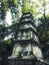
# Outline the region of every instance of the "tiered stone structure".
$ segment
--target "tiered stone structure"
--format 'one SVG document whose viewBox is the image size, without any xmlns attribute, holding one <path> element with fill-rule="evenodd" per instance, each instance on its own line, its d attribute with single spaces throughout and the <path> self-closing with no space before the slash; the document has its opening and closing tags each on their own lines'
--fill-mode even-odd
<svg viewBox="0 0 49 65">
<path fill-rule="evenodd" d="M 20 61 L 20 64 L 19 63 L 18 61 L 17 62 L 14 62 L 15 64 L 12 65 L 15 65 L 16 64 L 17 65 L 18 62 L 18 65 L 24 65 L 25 62 L 25 65 L 32 65 L 32 63 L 34 63 L 33 60 L 35 57 L 39 59 L 40 56 L 42 58 L 42 53 L 41 53 L 41 50 L 40 50 L 39 45 L 40 45 L 36 28 L 37 28 L 34 23 L 33 17 L 32 14 L 29 12 L 28 13 L 24 13 L 22 16 L 19 23 L 18 23 L 18 28 L 16 29 L 16 35 L 15 35 L 15 38 L 13 40 L 15 45 L 13 49 L 12 55 L 10 57 L 8 57 L 9 60 L 13 60 L 12 62 L 16 60 L 19 60 Z M 28 62 L 26 60 L 28 60 L 29 61 L 29 64 L 27 64 Z M 29 60 L 32 60 L 32 61 L 29 61 Z M 22 60 L 25 60 L 25 61 Z M 10 62 L 11 63 L 11 61 Z M 21 60 L 21 61 L 20 60 Z M 23 61 L 23 62 L 22 61 Z M 26 62 L 25 61 L 26 61 Z M 22 62 L 22 63 L 21 62 Z"/>
</svg>

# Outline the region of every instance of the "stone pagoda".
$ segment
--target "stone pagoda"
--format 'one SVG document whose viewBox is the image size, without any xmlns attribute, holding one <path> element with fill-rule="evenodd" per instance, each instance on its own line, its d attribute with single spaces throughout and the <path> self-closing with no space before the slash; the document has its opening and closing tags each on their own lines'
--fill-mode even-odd
<svg viewBox="0 0 49 65">
<path fill-rule="evenodd" d="M 32 14 L 29 12 L 22 14 L 20 21 L 18 24 L 18 26 L 16 30 L 16 34 L 13 40 L 15 45 L 14 46 L 12 53 L 13 54 L 9 57 L 7 58 L 10 59 L 33 59 L 35 57 L 38 59 L 42 58 L 42 53 L 40 47 L 39 39 L 38 38 L 38 34 L 36 28 L 38 27 L 35 26 Z"/>
</svg>

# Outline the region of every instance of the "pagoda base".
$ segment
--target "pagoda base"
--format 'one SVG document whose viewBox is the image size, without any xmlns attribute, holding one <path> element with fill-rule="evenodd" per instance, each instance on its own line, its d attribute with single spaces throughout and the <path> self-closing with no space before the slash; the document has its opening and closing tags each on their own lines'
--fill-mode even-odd
<svg viewBox="0 0 49 65">
<path fill-rule="evenodd" d="M 35 59 L 11 59 L 9 60 L 8 61 L 8 65 L 49 65 L 47 64 L 46 64 Z"/>
<path fill-rule="evenodd" d="M 34 65 L 35 64 L 35 60 L 27 59 L 11 59 L 8 61 L 8 65 Z"/>
</svg>

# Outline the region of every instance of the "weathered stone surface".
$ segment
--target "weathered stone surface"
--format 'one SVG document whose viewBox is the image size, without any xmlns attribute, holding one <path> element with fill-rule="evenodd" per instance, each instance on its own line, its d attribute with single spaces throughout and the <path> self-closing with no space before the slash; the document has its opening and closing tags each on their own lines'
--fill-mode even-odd
<svg viewBox="0 0 49 65">
<path fill-rule="evenodd" d="M 20 21 L 19 26 L 18 24 L 18 29 L 16 31 L 15 40 L 12 41 L 16 43 L 13 49 L 12 55 L 9 57 L 9 65 L 35 65 L 36 59 L 35 61 L 33 57 L 32 59 L 33 56 L 37 58 L 40 57 L 41 59 L 42 55 L 42 52 L 39 46 L 37 45 L 40 45 L 38 36 L 37 32 L 36 27 L 33 21 L 34 21 L 33 18 L 32 14 L 30 13 L 24 13 L 21 18 Z M 18 58 L 21 58 L 21 60 L 18 60 Z M 39 53 L 38 51 L 39 49 Z M 16 57 L 16 61 L 15 59 Z M 25 60 L 24 61 L 24 59 L 25 59 Z M 28 61 L 28 59 L 29 59 L 29 60 Z M 33 60 L 30 60 L 31 59 Z"/>
</svg>

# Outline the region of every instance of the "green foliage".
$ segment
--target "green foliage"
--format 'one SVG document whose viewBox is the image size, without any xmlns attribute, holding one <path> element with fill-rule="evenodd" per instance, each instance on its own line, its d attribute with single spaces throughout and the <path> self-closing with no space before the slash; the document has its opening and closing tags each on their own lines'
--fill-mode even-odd
<svg viewBox="0 0 49 65">
<path fill-rule="evenodd" d="M 1 0 L 0 4 L 1 2 L 0 9 L 1 19 L 5 19 L 6 12 L 8 9 L 7 1 L 5 0 Z"/>
<path fill-rule="evenodd" d="M 49 40 L 49 21 L 48 23 L 49 20 L 48 20 L 45 22 L 43 18 L 41 18 L 42 24 L 41 23 L 38 27 L 38 31 L 40 38 L 40 42 L 43 43 L 43 44 L 48 42 Z"/>
<path fill-rule="evenodd" d="M 6 46 L 5 41 L 0 41 L 0 54 L 1 56 L 3 52 L 6 51 Z"/>
<path fill-rule="evenodd" d="M 22 12 L 25 13 L 23 12 L 28 12 L 29 11 L 29 7 L 27 6 L 29 6 L 27 2 L 27 0 L 22 0 Z"/>
<path fill-rule="evenodd" d="M 0 40 L 3 40 L 4 36 L 4 29 L 3 25 L 0 25 Z"/>
<path fill-rule="evenodd" d="M 12 40 L 10 39 L 9 39 L 5 41 L 5 44 L 10 45 L 12 44 Z"/>
</svg>

